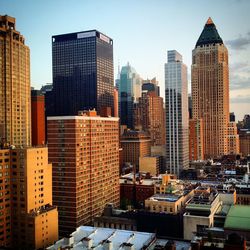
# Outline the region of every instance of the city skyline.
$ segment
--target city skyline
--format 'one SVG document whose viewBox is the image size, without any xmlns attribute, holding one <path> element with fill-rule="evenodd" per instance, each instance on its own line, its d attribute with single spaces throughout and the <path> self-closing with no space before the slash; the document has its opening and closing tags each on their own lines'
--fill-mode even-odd
<svg viewBox="0 0 250 250">
<path fill-rule="evenodd" d="M 31 86 L 39 88 L 48 82 L 52 82 L 52 74 L 51 37 L 55 35 L 76 32 L 93 29 L 97 29 L 113 38 L 114 42 L 114 76 L 117 76 L 118 65 L 123 66 L 129 61 L 143 79 L 156 77 L 161 87 L 161 96 L 164 97 L 164 63 L 167 57 L 167 50 L 175 49 L 180 51 L 188 67 L 189 83 L 189 93 L 191 88 L 190 73 L 192 50 L 195 46 L 196 38 L 200 33 L 208 17 L 211 16 L 229 51 L 230 83 L 230 111 L 236 112 L 236 120 L 242 119 L 244 114 L 248 112 L 250 105 L 250 72 L 249 68 L 250 42 L 250 34 L 248 24 L 248 11 L 250 7 L 250 2 L 246 1 L 233 0 L 216 2 L 211 0 L 210 5 L 203 1 L 198 5 L 193 1 L 188 2 L 180 1 L 176 3 L 172 1 L 167 2 L 159 0 L 156 5 L 154 1 L 129 1 L 125 3 L 114 1 L 103 2 L 99 1 L 75 1 L 70 5 L 65 1 L 54 1 L 48 5 L 43 1 L 26 1 L 22 2 L 1 0 L 2 14 L 16 17 L 18 27 L 22 32 L 31 51 Z M 60 12 L 56 9 L 60 3 Z"/>
</svg>

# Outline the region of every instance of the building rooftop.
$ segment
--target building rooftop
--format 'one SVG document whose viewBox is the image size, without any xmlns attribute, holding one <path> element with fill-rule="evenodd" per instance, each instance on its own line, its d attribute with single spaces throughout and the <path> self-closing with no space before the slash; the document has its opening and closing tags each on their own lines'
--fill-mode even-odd
<svg viewBox="0 0 250 250">
<path fill-rule="evenodd" d="M 87 226 L 79 226 L 76 231 L 71 234 L 71 239 L 64 238 L 58 241 L 53 245 L 47 248 L 47 250 L 68 249 L 81 250 L 90 249 L 94 249 L 98 250 L 107 249 L 107 244 L 111 245 L 113 250 L 123 250 L 128 249 L 128 246 L 134 249 L 141 249 L 145 247 L 144 249 L 148 249 L 148 246 L 154 241 L 155 237 L 155 233 L 149 233 L 132 231 L 122 230 L 107 228 L 99 228 Z"/>
<path fill-rule="evenodd" d="M 215 25 L 210 17 L 209 17 L 199 38 L 197 42 L 195 47 L 197 48 L 199 46 L 210 44 L 215 44 L 220 43 L 218 44 L 223 44 L 223 41 L 218 33 L 218 32 Z"/>
<path fill-rule="evenodd" d="M 183 196 L 176 195 L 166 194 L 156 194 L 147 199 L 152 201 L 167 202 L 175 202 Z"/>
<path fill-rule="evenodd" d="M 242 205 L 232 205 L 230 209 L 226 218 L 225 224 L 224 227 L 226 229 L 234 229 L 247 231 L 246 230 L 250 231 L 250 206 Z"/>
<path fill-rule="evenodd" d="M 166 239 L 157 239 L 149 248 L 150 250 L 161 249 L 166 249 L 164 248 L 169 242 L 170 244 L 170 241 Z M 174 243 L 176 248 L 174 249 L 179 250 L 189 250 L 190 248 L 190 244 L 189 242 L 181 241 L 172 241 L 172 243 Z"/>
</svg>

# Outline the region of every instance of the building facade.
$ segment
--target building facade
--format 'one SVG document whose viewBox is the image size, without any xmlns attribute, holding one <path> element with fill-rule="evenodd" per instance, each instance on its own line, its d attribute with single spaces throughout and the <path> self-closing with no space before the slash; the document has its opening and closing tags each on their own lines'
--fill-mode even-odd
<svg viewBox="0 0 250 250">
<path fill-rule="evenodd" d="M 186 65 L 182 63 L 182 57 L 176 50 L 168 51 L 168 63 L 165 64 L 165 101 L 166 123 L 166 163 L 167 171 L 172 174 L 176 174 L 179 176 L 180 171 L 184 168 L 187 168 L 189 163 L 188 140 L 188 98 L 187 87 L 188 89 L 187 80 L 187 69 Z"/>
<path fill-rule="evenodd" d="M 12 186 L 11 190 L 12 210 L 12 245 L 17 248 L 21 246 L 26 246 L 26 249 L 39 249 L 47 247 L 53 242 L 58 239 L 58 212 L 56 207 L 52 205 L 52 165 L 48 163 L 48 148 L 44 147 L 35 147 L 37 148 L 15 149 L 11 150 L 11 180 Z"/>
<path fill-rule="evenodd" d="M 189 160 L 191 161 L 204 160 L 204 151 L 203 132 L 203 123 L 202 119 L 190 119 L 189 122 Z"/>
<path fill-rule="evenodd" d="M 58 206 L 59 216 L 59 232 L 60 236 L 67 235 L 78 226 L 91 223 L 94 217 L 100 215 L 107 203 L 112 203 L 116 206 L 119 206 L 119 118 L 110 118 L 97 116 L 95 111 L 89 111 L 75 116 L 70 116 L 48 117 L 48 137 L 49 159 L 53 164 L 53 203 Z"/>
<path fill-rule="evenodd" d="M 48 149 L 44 147 L 35 147 L 37 148 L 11 149 L 0 149 L 0 172 L 1 194 L 0 206 L 1 210 L 1 214 L 0 218 L 2 222 L 0 242 L 0 246 L 11 247 L 14 249 L 19 249 L 22 247 L 26 249 L 38 249 L 45 248 L 58 239 L 58 215 L 57 208 L 52 205 L 52 165 L 48 163 Z"/>
<path fill-rule="evenodd" d="M 250 155 L 250 131 L 246 129 L 247 130 L 242 129 L 243 130 L 240 130 L 239 135 L 240 149 L 240 153 L 243 154 L 241 155 L 245 157 L 249 155 Z"/>
<path fill-rule="evenodd" d="M 240 150 L 239 140 L 239 136 L 237 132 L 237 127 L 235 122 L 229 122 L 228 125 L 228 153 L 231 154 L 239 154 Z"/>
<path fill-rule="evenodd" d="M 123 157 L 123 163 L 131 163 L 134 167 L 138 168 L 139 166 L 139 161 L 140 157 L 150 156 L 151 140 L 150 135 L 147 133 L 142 131 L 138 131 L 126 130 L 123 134 L 120 141 L 122 149 L 124 150 L 122 151 Z"/>
<path fill-rule="evenodd" d="M 202 118 L 204 126 L 204 152 L 205 158 L 212 158 L 227 154 L 228 152 L 228 138 L 229 108 L 229 80 L 228 57 L 228 51 L 217 31 L 216 27 L 211 18 L 209 18 L 200 36 L 192 53 L 192 91 L 193 113 L 193 118 L 198 119 Z"/>
<path fill-rule="evenodd" d="M 142 95 L 139 99 L 139 102 L 135 105 L 134 112 L 134 127 L 138 129 L 142 129 L 143 131 L 147 131 L 150 135 L 152 143 L 152 146 L 158 146 L 165 145 L 165 131 L 166 133 L 165 126 L 165 111 L 163 105 L 163 97 L 157 96 L 155 91 L 151 91 L 143 90 Z"/>
<path fill-rule="evenodd" d="M 107 36 L 96 30 L 87 31 L 53 36 L 52 39 L 52 55 L 53 77 L 53 88 L 52 93 L 48 93 L 50 97 L 48 102 L 46 102 L 47 115 L 51 116 L 64 115 L 77 115 L 78 111 L 81 110 L 96 109 L 99 113 L 102 107 L 110 107 L 113 114 L 114 110 L 114 99 L 113 90 L 114 86 L 113 77 L 113 40 Z"/>
<path fill-rule="evenodd" d="M 123 66 L 121 70 L 119 81 L 119 110 L 119 116 L 121 120 L 120 121 L 121 125 L 126 125 L 128 128 L 133 129 L 134 121 L 133 113 L 134 105 L 138 100 L 138 99 L 141 95 L 141 81 L 140 77 L 136 72 L 134 68 L 128 63 L 127 66 Z"/>
<path fill-rule="evenodd" d="M 0 142 L 3 141 L 9 144 L 17 146 L 31 146 L 31 120 L 30 107 L 31 103 L 30 98 L 30 52 L 28 46 L 25 45 L 25 38 L 15 29 L 15 18 L 6 15 L 4 16 L 0 16 Z"/>
<path fill-rule="evenodd" d="M 31 93 L 31 107 L 32 135 L 32 146 L 43 145 L 45 144 L 45 100 L 44 96 L 41 92 L 41 91 L 36 90 L 32 90 Z"/>
</svg>

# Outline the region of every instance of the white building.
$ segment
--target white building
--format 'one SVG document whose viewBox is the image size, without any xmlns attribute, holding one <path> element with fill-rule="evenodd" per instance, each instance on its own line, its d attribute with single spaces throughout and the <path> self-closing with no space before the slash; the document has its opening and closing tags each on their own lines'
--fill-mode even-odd
<svg viewBox="0 0 250 250">
<path fill-rule="evenodd" d="M 176 50 L 168 51 L 168 61 L 165 65 L 165 93 L 166 127 L 166 165 L 168 173 L 179 175 L 181 169 L 188 167 L 189 161 L 188 129 L 188 92 L 187 73 L 187 69 L 186 65 L 182 63 L 182 57 Z"/>
</svg>

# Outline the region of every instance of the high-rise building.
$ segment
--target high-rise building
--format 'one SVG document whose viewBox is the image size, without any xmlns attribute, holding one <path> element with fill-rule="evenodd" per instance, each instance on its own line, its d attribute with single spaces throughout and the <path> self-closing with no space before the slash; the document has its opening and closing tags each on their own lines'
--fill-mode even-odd
<svg viewBox="0 0 250 250">
<path fill-rule="evenodd" d="M 229 81 L 228 58 L 228 51 L 217 31 L 216 27 L 211 18 L 210 17 L 207 21 L 192 53 L 192 91 L 193 113 L 193 119 L 203 119 L 204 129 L 204 152 L 205 158 L 217 157 L 228 153 L 228 133 L 229 111 Z"/>
<path fill-rule="evenodd" d="M 119 206 L 119 118 L 111 117 L 103 117 L 97 116 L 96 111 L 89 111 L 86 113 L 81 113 L 77 116 L 68 116 L 48 117 L 48 123 L 47 127 L 48 135 L 49 159 L 53 164 L 53 203 L 58 206 L 59 216 L 59 232 L 60 236 L 68 235 L 78 226 L 91 223 L 94 217 L 100 215 L 107 203 L 112 203 L 116 206 Z"/>
<path fill-rule="evenodd" d="M 150 133 L 152 146 L 158 146 L 165 145 L 165 116 L 164 112 L 165 112 L 163 105 L 163 98 L 157 95 L 155 91 L 151 91 L 143 90 L 142 93 L 142 97 L 139 98 L 139 102 L 135 105 L 134 110 L 134 127 Z"/>
<path fill-rule="evenodd" d="M 204 160 L 204 152 L 203 133 L 203 124 L 202 119 L 190 119 L 189 122 L 189 160 L 191 161 Z"/>
<path fill-rule="evenodd" d="M 119 87 L 119 103 L 120 101 L 119 110 L 119 116 L 121 120 L 120 121 L 121 125 L 125 125 L 129 128 L 132 129 L 134 124 L 134 119 L 133 114 L 134 104 L 139 101 L 138 100 L 138 99 L 141 95 L 141 80 L 140 76 L 136 73 L 135 69 L 128 63 L 127 66 L 123 66 L 120 74 Z"/>
<path fill-rule="evenodd" d="M 45 144 L 45 99 L 43 94 L 38 90 L 31 90 L 31 108 L 32 136 L 32 146 L 43 145 Z"/>
<path fill-rule="evenodd" d="M 123 156 L 123 164 L 125 163 L 129 163 L 133 165 L 136 169 L 139 169 L 139 161 L 140 157 L 150 156 L 151 152 L 150 147 L 151 149 L 151 140 L 150 136 L 147 132 L 141 131 L 125 130 L 121 138 L 121 146 L 123 150 L 122 152 Z"/>
<path fill-rule="evenodd" d="M 165 64 L 165 94 L 166 128 L 166 165 L 168 173 L 179 175 L 182 169 L 188 167 L 189 161 L 188 123 L 188 94 L 187 73 L 187 69 L 186 65 L 182 61 L 182 57 L 176 50 L 168 51 L 168 63 Z"/>
<path fill-rule="evenodd" d="M 43 147 L 31 148 L 31 106 L 30 73 L 30 66 L 29 49 L 24 42 L 24 38 L 15 28 L 15 18 L 7 16 L 0 16 L 0 121 L 0 197 L 0 246 L 9 247 L 12 249 L 44 249 L 58 239 L 58 217 L 57 208 L 52 205 L 52 166 L 48 162 L 48 149 Z"/>
<path fill-rule="evenodd" d="M 0 16 L 0 140 L 15 146 L 24 146 L 31 145 L 31 137 L 30 104 L 31 106 L 30 97 L 30 52 L 28 46 L 26 46 L 24 37 L 16 30 L 15 23 L 15 18 L 6 15 L 4 16 Z"/>
<path fill-rule="evenodd" d="M 158 80 L 157 82 L 156 77 L 152 78 L 154 79 L 148 80 L 150 79 L 144 80 L 142 82 L 142 91 L 154 91 L 158 97 L 159 95 L 160 97 L 160 87 L 158 85 Z"/>
<path fill-rule="evenodd" d="M 113 95 L 114 82 L 113 77 L 113 40 L 97 30 L 88 31 L 66 34 L 53 36 L 52 39 L 53 88 L 48 102 L 46 102 L 46 115 L 53 116 L 64 115 L 77 115 L 78 111 L 81 110 L 96 109 L 99 113 L 102 107 L 110 107 L 113 113 L 114 104 Z"/>
</svg>

